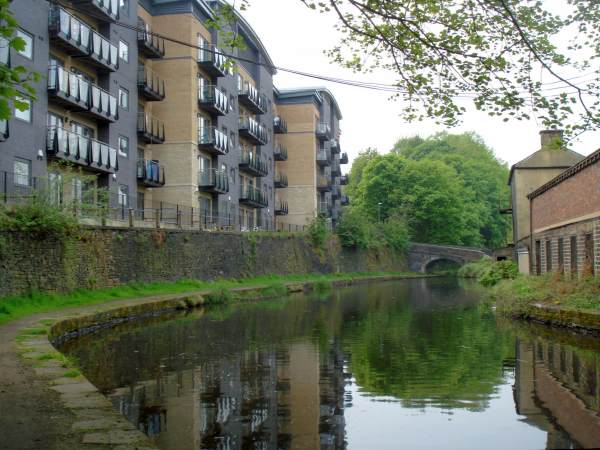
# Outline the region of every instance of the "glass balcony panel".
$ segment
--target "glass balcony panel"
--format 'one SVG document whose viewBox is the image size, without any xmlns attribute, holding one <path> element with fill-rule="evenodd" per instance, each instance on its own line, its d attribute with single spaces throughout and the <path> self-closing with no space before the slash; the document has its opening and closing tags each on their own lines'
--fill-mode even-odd
<svg viewBox="0 0 600 450">
<path fill-rule="evenodd" d="M 92 141 L 91 150 L 91 163 L 95 164 L 100 165 L 100 156 L 101 152 L 100 147 L 100 143 L 97 141 Z"/>
</svg>

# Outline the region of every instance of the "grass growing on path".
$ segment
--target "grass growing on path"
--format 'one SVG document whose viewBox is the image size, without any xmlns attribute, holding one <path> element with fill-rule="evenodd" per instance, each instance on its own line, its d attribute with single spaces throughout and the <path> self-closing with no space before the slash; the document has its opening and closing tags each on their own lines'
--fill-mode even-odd
<svg viewBox="0 0 600 450">
<path fill-rule="evenodd" d="M 215 281 L 183 280 L 175 282 L 136 283 L 110 288 L 94 290 L 77 290 L 66 294 L 33 292 L 27 295 L 7 297 L 0 299 L 0 324 L 38 313 L 55 311 L 67 308 L 98 304 L 118 300 L 169 294 L 187 293 L 195 291 L 210 291 L 215 297 L 226 298 L 230 289 L 241 287 L 263 286 L 272 287 L 274 292 L 282 291 L 283 284 L 293 282 L 313 282 L 327 284 L 337 280 L 351 280 L 393 275 L 407 278 L 421 276 L 414 273 L 382 272 L 372 273 L 320 274 L 306 274 L 279 276 L 266 276 L 237 280 L 219 280 Z"/>
</svg>

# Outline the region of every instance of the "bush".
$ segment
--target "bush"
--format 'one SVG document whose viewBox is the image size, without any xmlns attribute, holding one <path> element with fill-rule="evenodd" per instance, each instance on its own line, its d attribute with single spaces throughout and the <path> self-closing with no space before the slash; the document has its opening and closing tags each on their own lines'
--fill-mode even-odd
<svg viewBox="0 0 600 450">
<path fill-rule="evenodd" d="M 387 247 L 399 252 L 404 252 L 408 247 L 409 237 L 406 222 L 401 218 L 397 216 L 393 216 L 382 222 L 372 222 L 365 213 L 358 209 L 349 208 L 345 211 L 340 220 L 336 229 L 336 233 L 339 237 L 342 245 L 346 247 L 369 249 L 375 249 L 383 247 Z"/>
<path fill-rule="evenodd" d="M 381 237 L 384 239 L 387 246 L 399 252 L 404 252 L 407 250 L 409 243 L 409 238 L 408 227 L 405 220 L 403 218 L 396 216 L 391 216 L 379 226 L 381 233 Z"/>
<path fill-rule="evenodd" d="M 366 218 L 367 217 L 356 209 L 348 208 L 343 214 L 340 219 L 336 229 L 336 234 L 339 236 L 342 246 L 353 248 L 368 248 L 372 238 L 371 234 L 373 233 L 372 226 Z"/>
<path fill-rule="evenodd" d="M 460 268 L 457 274 L 459 277 L 466 278 L 473 278 L 478 279 L 482 277 L 491 267 L 493 263 L 492 259 L 488 257 L 484 257 L 480 260 L 475 262 L 468 263 Z"/>
<path fill-rule="evenodd" d="M 502 280 L 509 279 L 515 279 L 518 275 L 518 266 L 512 261 L 505 261 L 493 262 L 491 258 L 485 257 L 479 261 L 467 264 L 458 271 L 458 276 L 465 278 L 475 278 L 480 283 L 485 286 L 493 286 Z"/>
<path fill-rule="evenodd" d="M 307 234 L 310 241 L 313 246 L 317 248 L 323 248 L 328 240 L 330 236 L 330 231 L 328 226 L 324 217 L 318 215 L 311 223 L 308 228 Z"/>
</svg>

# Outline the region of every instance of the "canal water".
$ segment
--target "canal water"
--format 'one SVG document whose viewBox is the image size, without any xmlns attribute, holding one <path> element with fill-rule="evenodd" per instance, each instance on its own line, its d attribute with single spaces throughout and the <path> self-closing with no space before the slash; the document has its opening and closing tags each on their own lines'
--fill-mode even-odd
<svg viewBox="0 0 600 450">
<path fill-rule="evenodd" d="M 275 300 L 212 307 L 191 313 L 127 324 L 63 344 L 61 350 L 77 357 L 86 376 L 110 398 L 115 408 L 165 450 L 232 449 L 524 449 L 600 447 L 600 340 L 500 319 L 482 301 L 478 287 L 455 279 L 422 279 L 367 284 Z"/>
</svg>

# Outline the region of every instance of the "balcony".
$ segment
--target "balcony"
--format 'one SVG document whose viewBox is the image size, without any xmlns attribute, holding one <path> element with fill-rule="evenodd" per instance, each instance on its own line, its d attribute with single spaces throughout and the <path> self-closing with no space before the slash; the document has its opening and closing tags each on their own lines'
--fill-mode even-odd
<svg viewBox="0 0 600 450">
<path fill-rule="evenodd" d="M 111 23 L 117 21 L 119 18 L 119 0 L 76 0 L 77 8 L 89 13 L 92 16 L 100 20 Z"/>
<path fill-rule="evenodd" d="M 229 100 L 226 94 L 225 94 L 214 85 L 206 85 L 198 88 L 198 103 L 201 108 L 214 115 L 219 116 L 225 116 L 229 111 Z"/>
<path fill-rule="evenodd" d="M 287 124 L 285 120 L 279 116 L 275 116 L 274 119 L 274 133 L 277 134 L 286 134 L 288 131 Z"/>
<path fill-rule="evenodd" d="M 59 7 L 53 7 L 50 13 L 49 26 L 49 35 L 54 44 L 62 49 L 71 56 L 80 57 L 101 70 L 111 72 L 118 70 L 118 51 L 116 46 L 97 32 L 91 29 L 89 25 L 68 13 L 67 11 Z"/>
<path fill-rule="evenodd" d="M 331 163 L 331 154 L 329 149 L 321 149 L 317 151 L 316 160 L 318 165 L 323 166 L 329 166 Z"/>
<path fill-rule="evenodd" d="M 163 38 L 157 36 L 151 32 L 147 24 L 141 22 L 138 26 L 140 28 L 144 28 L 144 31 L 138 31 L 137 35 L 138 47 L 139 53 L 149 59 L 159 59 L 164 57 L 165 53 L 165 42 Z"/>
<path fill-rule="evenodd" d="M 339 153 L 341 149 L 339 141 L 337 139 L 334 139 L 330 140 L 330 148 L 332 153 Z"/>
<path fill-rule="evenodd" d="M 162 101 L 165 97 L 165 87 L 164 80 L 161 80 L 153 71 L 143 66 L 138 67 L 138 78 L 137 83 L 139 95 L 148 101 Z"/>
<path fill-rule="evenodd" d="M 92 170 L 107 173 L 115 173 L 118 169 L 118 165 L 117 150 L 104 143 L 67 130 L 60 127 L 49 127 L 47 137 L 47 153 L 56 158 L 66 160 Z"/>
<path fill-rule="evenodd" d="M 275 207 L 275 215 L 280 215 L 278 216 L 284 215 L 288 215 L 289 211 L 288 203 L 285 201 L 277 201 Z"/>
<path fill-rule="evenodd" d="M 331 171 L 332 175 L 337 176 L 341 175 L 341 169 L 339 160 L 337 158 L 333 160 L 331 166 Z"/>
<path fill-rule="evenodd" d="M 197 62 L 198 66 L 211 76 L 218 77 L 224 77 L 227 73 L 227 60 L 222 51 L 215 46 L 210 44 L 207 44 L 198 49 L 197 58 Z"/>
<path fill-rule="evenodd" d="M 143 142 L 149 144 L 162 144 L 165 140 L 165 128 L 163 122 L 143 112 L 139 112 L 138 115 L 137 128 L 138 138 Z"/>
<path fill-rule="evenodd" d="M 318 201 L 317 211 L 320 216 L 327 217 L 331 217 L 331 203 L 327 201 Z"/>
<path fill-rule="evenodd" d="M 252 153 L 246 151 L 242 151 L 239 167 L 240 170 L 249 174 L 256 177 L 263 177 L 268 175 L 268 164 L 259 156 Z"/>
<path fill-rule="evenodd" d="M 242 185 L 240 191 L 239 203 L 255 208 L 264 208 L 268 206 L 268 199 L 266 194 L 262 193 L 261 190 L 249 185 Z"/>
<path fill-rule="evenodd" d="M 287 175 L 283 173 L 277 172 L 274 176 L 274 184 L 275 188 L 287 188 L 288 186 L 288 180 Z"/>
<path fill-rule="evenodd" d="M 332 198 L 339 198 L 341 194 L 341 190 L 339 185 L 335 184 L 333 181 L 331 191 Z"/>
<path fill-rule="evenodd" d="M 250 111 L 255 114 L 265 114 L 267 111 L 267 100 L 265 95 L 259 93 L 258 89 L 248 82 L 243 82 L 243 85 L 241 89 L 238 93 L 238 99 L 239 103 L 243 105 Z"/>
<path fill-rule="evenodd" d="M 342 153 L 341 152 L 340 160 L 340 164 L 348 164 L 348 156 L 346 152 Z"/>
<path fill-rule="evenodd" d="M 274 157 L 275 161 L 287 161 L 288 157 L 288 153 L 287 148 L 281 145 L 282 144 L 277 144 L 274 148 Z"/>
<path fill-rule="evenodd" d="M 95 85 L 91 85 L 91 93 L 88 114 L 96 118 L 110 122 L 114 122 L 118 119 L 117 98 L 104 90 Z"/>
<path fill-rule="evenodd" d="M 66 70 L 62 67 L 58 66 L 50 66 L 48 72 L 48 88 L 49 96 L 53 98 L 54 102 L 69 109 L 79 110 L 83 109 L 87 110 L 89 107 L 90 87 L 90 83 L 79 76 Z"/>
<path fill-rule="evenodd" d="M 0 37 L 0 64 L 10 67 L 10 52 L 9 41 L 5 38 Z"/>
<path fill-rule="evenodd" d="M 161 166 L 158 161 L 150 160 L 137 160 L 137 179 L 139 183 L 147 187 L 161 187 L 165 185 L 165 178 L 164 167 Z"/>
<path fill-rule="evenodd" d="M 328 124 L 321 122 L 322 123 L 317 123 L 315 132 L 317 137 L 322 140 L 327 140 L 331 137 L 330 136 L 331 133 L 329 124 Z"/>
<path fill-rule="evenodd" d="M 8 120 L 4 119 L 3 119 L 1 120 L 0 121 L 0 142 L 2 142 L 6 141 L 9 137 L 9 127 Z"/>
<path fill-rule="evenodd" d="M 260 124 L 252 118 L 247 116 L 241 116 L 239 119 L 239 131 L 240 137 L 243 137 L 247 139 L 252 143 L 256 145 L 265 145 L 269 142 L 267 130 L 264 125 Z"/>
<path fill-rule="evenodd" d="M 317 190 L 322 192 L 326 192 L 331 191 L 332 187 L 331 181 L 331 177 L 327 175 L 319 174 L 317 176 Z"/>
<path fill-rule="evenodd" d="M 348 206 L 350 204 L 349 199 L 350 198 L 346 195 L 341 195 L 341 206 Z"/>
<path fill-rule="evenodd" d="M 340 185 L 347 185 L 349 180 L 348 176 L 346 175 L 342 175 L 340 178 Z"/>
<path fill-rule="evenodd" d="M 219 130 L 215 127 L 208 127 L 204 128 L 200 128 L 198 132 L 198 144 L 199 148 L 215 155 L 226 155 L 229 151 L 229 139 L 227 135 Z"/>
<path fill-rule="evenodd" d="M 198 186 L 201 191 L 221 194 L 229 193 L 229 179 L 226 171 L 213 169 L 199 171 L 198 176 Z"/>
</svg>

